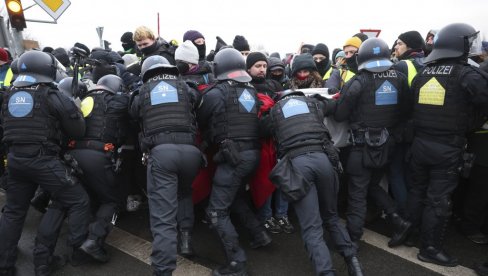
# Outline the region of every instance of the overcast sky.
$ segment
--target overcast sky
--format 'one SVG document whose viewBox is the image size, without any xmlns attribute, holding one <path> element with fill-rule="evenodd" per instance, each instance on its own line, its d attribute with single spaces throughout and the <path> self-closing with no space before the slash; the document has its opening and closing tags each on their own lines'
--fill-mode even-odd
<svg viewBox="0 0 488 276">
<path fill-rule="evenodd" d="M 381 29 L 380 37 L 391 46 L 400 33 L 417 29 L 424 37 L 430 29 L 438 29 L 452 22 L 464 22 L 472 25 L 481 32 L 484 39 L 488 39 L 488 0 L 455 0 L 433 1 L 428 0 L 392 1 L 375 1 L 359 0 L 333 1 L 319 0 L 297 1 L 255 0 L 174 0 L 168 1 L 146 0 L 129 1 L 101 0 L 71 0 L 71 4 L 55 24 L 27 22 L 27 27 L 24 31 L 24 38 L 38 40 L 41 46 L 62 47 L 69 48 L 76 42 L 86 43 L 90 48 L 98 46 L 99 42 L 96 30 L 98 26 L 104 26 L 103 39 L 110 41 L 114 50 L 122 50 L 120 38 L 125 31 L 134 31 L 139 25 L 145 25 L 157 32 L 157 12 L 160 16 L 160 36 L 167 40 L 176 39 L 181 42 L 183 35 L 187 30 L 194 29 L 200 31 L 206 38 L 207 52 L 215 47 L 217 35 L 221 36 L 228 44 L 232 44 L 235 35 L 244 35 L 255 50 L 260 44 L 269 52 L 295 52 L 301 42 L 313 44 L 324 43 L 331 49 L 341 47 L 346 39 L 363 29 Z M 39 6 L 35 6 L 24 12 L 27 19 L 52 20 Z M 21 0 L 24 7 L 30 6 L 34 0 Z"/>
</svg>

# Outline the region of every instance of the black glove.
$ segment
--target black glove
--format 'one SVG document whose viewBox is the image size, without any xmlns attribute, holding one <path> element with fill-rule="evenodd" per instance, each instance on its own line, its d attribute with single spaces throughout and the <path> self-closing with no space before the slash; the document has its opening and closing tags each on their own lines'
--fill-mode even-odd
<svg viewBox="0 0 488 276">
<path fill-rule="evenodd" d="M 328 88 L 328 94 L 330 95 L 334 95 L 340 92 L 339 91 L 337 88 Z"/>
<path fill-rule="evenodd" d="M 315 94 L 311 96 L 316 99 L 321 101 L 325 101 L 330 100 L 325 97 L 319 94 Z"/>
</svg>

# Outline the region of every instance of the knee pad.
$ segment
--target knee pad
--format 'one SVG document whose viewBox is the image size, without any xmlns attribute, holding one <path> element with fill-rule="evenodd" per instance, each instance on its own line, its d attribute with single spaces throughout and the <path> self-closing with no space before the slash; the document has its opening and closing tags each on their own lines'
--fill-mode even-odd
<svg viewBox="0 0 488 276">
<path fill-rule="evenodd" d="M 443 197 L 441 198 L 437 200 L 439 201 L 434 201 L 434 208 L 436 216 L 441 217 L 450 217 L 452 213 L 452 202 L 450 198 L 448 197 Z"/>
</svg>

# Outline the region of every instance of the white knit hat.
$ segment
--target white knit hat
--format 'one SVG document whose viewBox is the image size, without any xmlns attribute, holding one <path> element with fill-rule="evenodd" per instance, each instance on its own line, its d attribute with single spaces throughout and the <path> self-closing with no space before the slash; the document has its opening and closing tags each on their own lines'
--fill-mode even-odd
<svg viewBox="0 0 488 276">
<path fill-rule="evenodd" d="M 175 52 L 175 60 L 178 60 L 187 62 L 193 64 L 198 64 L 199 56 L 198 50 L 194 44 L 190 40 L 186 40 L 184 43 L 179 46 L 178 47 Z"/>
</svg>

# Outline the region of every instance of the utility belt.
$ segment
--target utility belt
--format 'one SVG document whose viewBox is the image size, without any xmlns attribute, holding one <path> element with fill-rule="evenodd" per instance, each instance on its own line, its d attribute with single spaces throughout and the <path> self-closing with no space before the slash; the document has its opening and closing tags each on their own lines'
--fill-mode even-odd
<svg viewBox="0 0 488 276">
<path fill-rule="evenodd" d="M 222 163 L 226 162 L 233 166 L 237 166 L 241 161 L 239 153 L 248 150 L 257 150 L 260 148 L 260 144 L 258 140 L 245 141 L 241 140 L 240 141 L 236 141 L 229 139 L 225 139 L 219 143 L 219 151 L 214 155 L 213 160 L 217 163 Z"/>
<path fill-rule="evenodd" d="M 349 141 L 351 145 L 356 146 L 361 146 L 365 144 L 365 134 L 366 130 L 364 129 L 361 129 L 357 130 L 349 130 L 350 134 L 350 138 L 349 136 L 350 141 Z"/>
<path fill-rule="evenodd" d="M 69 142 L 68 147 L 72 149 L 89 149 L 106 152 L 114 152 L 115 147 L 114 144 L 110 143 L 105 143 L 101 141 L 93 140 L 73 140 Z"/>
<path fill-rule="evenodd" d="M 303 146 L 296 148 L 291 149 L 286 152 L 285 155 L 292 159 L 300 155 L 313 152 L 324 152 L 324 146 L 320 145 L 311 145 L 307 146 Z"/>
<path fill-rule="evenodd" d="M 54 147 L 41 144 L 13 144 L 8 146 L 8 152 L 18 157 L 29 158 L 37 157 L 42 156 L 58 156 L 59 154 L 59 150 Z"/>
<path fill-rule="evenodd" d="M 260 149 L 261 145 L 260 145 L 259 141 L 255 140 L 247 141 L 240 140 L 238 141 L 226 139 L 226 140 L 221 141 L 219 144 L 219 148 L 221 147 L 230 141 L 232 142 L 233 146 L 235 146 L 237 151 L 240 152 L 248 150 Z"/>
<path fill-rule="evenodd" d="M 461 136 L 457 135 L 446 135 L 448 136 L 442 135 L 435 135 L 437 136 L 427 134 L 423 132 L 416 131 L 414 136 L 424 139 L 428 140 L 458 147 L 463 147 L 466 145 L 467 141 L 466 137 Z"/>
<path fill-rule="evenodd" d="M 162 144 L 180 144 L 195 145 L 195 135 L 189 132 L 164 132 L 152 136 L 151 138 L 153 145 L 153 147 Z"/>
</svg>

